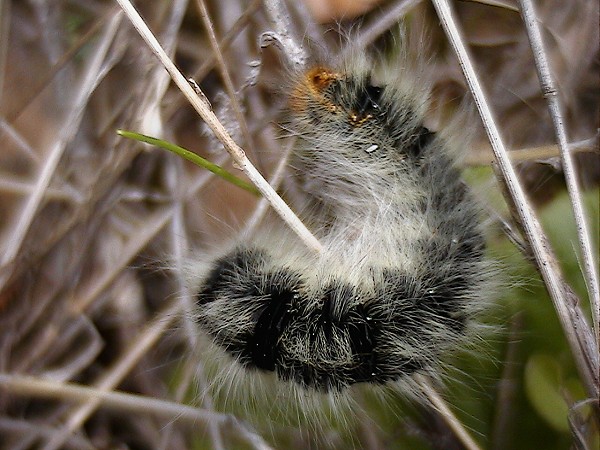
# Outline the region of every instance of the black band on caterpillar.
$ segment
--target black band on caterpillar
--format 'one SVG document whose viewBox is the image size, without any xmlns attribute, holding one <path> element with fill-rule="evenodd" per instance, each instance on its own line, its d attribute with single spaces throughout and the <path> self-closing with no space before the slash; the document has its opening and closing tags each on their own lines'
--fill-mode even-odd
<svg viewBox="0 0 600 450">
<path fill-rule="evenodd" d="M 428 346 L 430 352 L 439 346 L 440 351 L 444 349 L 444 343 L 428 339 L 423 333 L 423 323 L 436 322 L 444 331 L 437 330 L 436 334 L 447 338 L 462 333 L 468 319 L 459 299 L 470 294 L 469 279 L 474 279 L 473 274 L 461 273 L 460 258 L 465 256 L 461 249 L 456 260 L 458 266 L 450 273 L 424 273 L 421 279 L 404 275 L 397 271 L 386 269 L 375 275 L 379 278 L 375 292 L 370 293 L 338 280 L 332 280 L 317 293 L 309 293 L 300 275 L 284 267 L 276 272 L 263 272 L 264 263 L 268 257 L 263 251 L 245 248 L 236 250 L 217 261 L 197 299 L 201 307 L 214 301 L 219 315 L 233 315 L 238 306 L 253 311 L 249 328 L 239 332 L 221 327 L 218 318 L 206 313 L 199 316 L 198 323 L 219 344 L 246 366 L 276 372 L 281 379 L 294 381 L 300 385 L 321 390 L 339 390 L 354 383 L 365 382 L 381 383 L 408 375 L 428 363 L 410 354 L 403 355 L 390 349 L 400 341 L 413 341 L 420 346 Z M 329 367 L 320 354 L 312 360 L 300 360 L 287 351 L 283 338 L 289 342 L 295 339 L 304 340 L 311 346 L 338 350 L 329 352 Z M 320 305 L 314 309 L 306 305 Z M 308 297 L 318 295 L 317 299 Z"/>
<path fill-rule="evenodd" d="M 197 294 L 197 322 L 210 338 L 246 368 L 274 372 L 279 379 L 322 392 L 340 391 L 351 385 L 364 382 L 380 384 L 399 379 L 436 365 L 442 356 L 462 344 L 487 283 L 484 243 L 478 209 L 463 182 L 443 139 L 424 126 L 419 95 L 395 84 L 372 85 L 370 73 L 348 75 L 318 66 L 300 77 L 291 91 L 289 127 L 298 137 L 291 166 L 297 170 L 297 184 L 307 193 L 308 201 L 300 206 L 306 213 L 305 219 L 318 234 L 326 249 L 322 255 L 308 255 L 299 242 L 263 239 L 267 244 L 241 245 L 213 262 Z"/>
</svg>

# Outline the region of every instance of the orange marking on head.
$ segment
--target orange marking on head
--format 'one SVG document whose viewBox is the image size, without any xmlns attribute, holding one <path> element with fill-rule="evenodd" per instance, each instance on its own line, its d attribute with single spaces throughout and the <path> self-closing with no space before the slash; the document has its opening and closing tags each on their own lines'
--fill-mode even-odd
<svg viewBox="0 0 600 450">
<path fill-rule="evenodd" d="M 324 90 L 334 81 L 340 79 L 340 75 L 326 68 L 317 66 L 309 70 L 306 75 L 305 79 L 310 87 L 311 86 L 313 91 L 321 93 Z"/>
<path fill-rule="evenodd" d="M 335 81 L 341 79 L 341 74 L 321 66 L 316 66 L 307 71 L 299 83 L 296 84 L 290 96 L 290 108 L 297 111 L 302 111 L 306 109 L 310 101 L 314 101 L 322 105 L 329 111 L 333 113 L 338 112 L 339 107 L 325 97 L 325 90 Z"/>
</svg>

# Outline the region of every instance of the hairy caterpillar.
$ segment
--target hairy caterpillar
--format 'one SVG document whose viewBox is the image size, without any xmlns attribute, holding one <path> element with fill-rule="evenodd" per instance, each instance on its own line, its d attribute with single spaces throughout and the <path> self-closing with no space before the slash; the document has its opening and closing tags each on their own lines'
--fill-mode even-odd
<svg viewBox="0 0 600 450">
<path fill-rule="evenodd" d="M 283 229 L 262 233 L 251 243 L 239 243 L 207 264 L 193 278 L 197 306 L 193 316 L 197 324 L 231 364 L 233 377 L 248 375 L 275 378 L 279 386 L 292 387 L 294 399 L 325 394 L 338 398 L 358 384 L 383 385 L 407 383 L 415 373 L 435 373 L 444 357 L 464 344 L 489 293 L 490 278 L 489 263 L 484 256 L 485 243 L 479 210 L 454 163 L 457 141 L 429 130 L 423 123 L 427 96 L 410 74 L 396 67 L 376 73 L 366 57 L 354 57 L 337 69 L 318 64 L 295 76 L 290 88 L 288 118 L 284 126 L 297 138 L 290 164 L 294 171 L 297 186 L 306 194 L 293 205 L 324 247 L 322 254 L 312 254 L 295 236 Z"/>
</svg>

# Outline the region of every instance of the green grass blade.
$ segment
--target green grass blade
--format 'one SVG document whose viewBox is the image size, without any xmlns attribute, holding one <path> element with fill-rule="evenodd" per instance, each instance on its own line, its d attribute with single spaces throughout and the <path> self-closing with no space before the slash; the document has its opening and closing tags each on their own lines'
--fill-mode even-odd
<svg viewBox="0 0 600 450">
<path fill-rule="evenodd" d="M 257 196 L 261 196 L 261 194 L 255 186 L 241 179 L 219 166 L 182 147 L 166 141 L 138 133 L 124 130 L 117 130 L 117 134 L 124 137 L 157 146 L 176 154 L 197 165 L 210 171 L 216 175 L 237 186 Z"/>
</svg>

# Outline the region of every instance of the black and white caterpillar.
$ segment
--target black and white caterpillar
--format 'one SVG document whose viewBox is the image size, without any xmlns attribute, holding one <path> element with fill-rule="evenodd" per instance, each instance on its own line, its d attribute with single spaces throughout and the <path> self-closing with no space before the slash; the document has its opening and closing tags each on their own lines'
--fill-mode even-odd
<svg viewBox="0 0 600 450">
<path fill-rule="evenodd" d="M 305 195 L 293 205 L 324 247 L 320 255 L 309 250 L 295 236 L 283 229 L 264 232 L 250 243 L 239 243 L 210 262 L 194 282 L 197 306 L 194 315 L 196 324 L 233 363 L 235 373 L 266 374 L 300 391 L 337 394 L 358 383 L 380 385 L 403 381 L 415 374 L 436 370 L 445 356 L 463 345 L 490 293 L 490 264 L 484 256 L 485 245 L 480 210 L 455 166 L 454 154 L 458 153 L 457 140 L 429 130 L 423 123 L 427 96 L 410 75 L 395 67 L 376 74 L 365 57 L 335 70 L 319 64 L 296 76 L 289 90 L 289 117 L 284 126 L 297 138 L 290 163 L 297 186 Z"/>
</svg>

